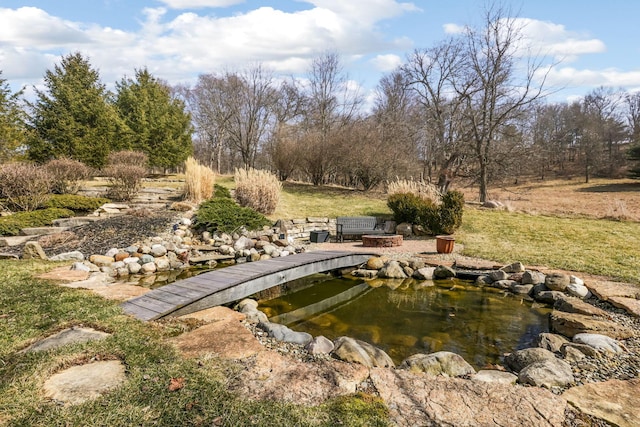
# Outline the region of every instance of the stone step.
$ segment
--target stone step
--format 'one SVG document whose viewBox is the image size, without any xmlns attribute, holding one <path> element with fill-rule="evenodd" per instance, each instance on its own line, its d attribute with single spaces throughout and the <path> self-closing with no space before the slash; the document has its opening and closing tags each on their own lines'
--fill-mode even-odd
<svg viewBox="0 0 640 427">
<path fill-rule="evenodd" d="M 7 246 L 11 247 L 12 246 L 16 246 L 20 245 L 33 238 L 33 236 L 8 236 L 0 238 L 0 247 Z"/>
<path fill-rule="evenodd" d="M 52 234 L 59 233 L 68 229 L 68 227 L 28 227 L 20 230 L 20 234 L 23 236 L 38 236 Z"/>
<path fill-rule="evenodd" d="M 57 227 L 71 227 L 83 225 L 91 223 L 99 220 L 102 218 L 95 216 L 83 216 L 85 217 L 80 217 L 64 218 L 56 219 L 52 221 L 53 225 Z"/>
</svg>

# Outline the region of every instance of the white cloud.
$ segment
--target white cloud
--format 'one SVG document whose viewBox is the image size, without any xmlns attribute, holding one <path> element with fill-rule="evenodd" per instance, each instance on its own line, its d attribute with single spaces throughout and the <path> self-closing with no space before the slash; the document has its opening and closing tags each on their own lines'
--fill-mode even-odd
<svg viewBox="0 0 640 427">
<path fill-rule="evenodd" d="M 403 60 L 400 56 L 393 54 L 386 54 L 384 55 L 378 55 L 370 61 L 376 69 L 382 72 L 388 72 L 392 71 L 402 64 Z"/>
<path fill-rule="evenodd" d="M 244 3 L 244 0 L 157 0 L 170 8 L 175 9 L 187 9 L 210 8 L 221 8 L 243 3 Z"/>
<path fill-rule="evenodd" d="M 552 56 L 565 62 L 574 60 L 580 55 L 606 52 L 606 46 L 601 40 L 587 37 L 577 33 L 567 30 L 564 25 L 557 24 L 550 22 L 524 18 L 516 18 L 516 25 L 520 26 L 522 30 L 524 39 L 522 45 L 533 51 L 546 55 Z"/>
<path fill-rule="evenodd" d="M 452 23 L 447 23 L 443 25 L 443 29 L 446 34 L 462 34 L 465 30 L 465 26 L 460 25 Z"/>
<path fill-rule="evenodd" d="M 90 41 L 89 37 L 83 32 L 79 25 L 50 15 L 40 9 L 33 7 L 24 7 L 17 9 L 0 8 L 0 41 L 4 45 L 10 45 L 16 48 L 24 48 L 42 50 L 65 46 L 86 44 Z"/>
<path fill-rule="evenodd" d="M 587 69 L 581 70 L 570 67 L 557 67 L 550 70 L 547 80 L 551 85 L 571 87 L 582 86 L 599 87 L 597 86 L 614 87 L 619 87 L 640 86 L 640 70 L 628 71 L 622 71 L 612 68 L 600 70 L 591 70 Z"/>
</svg>

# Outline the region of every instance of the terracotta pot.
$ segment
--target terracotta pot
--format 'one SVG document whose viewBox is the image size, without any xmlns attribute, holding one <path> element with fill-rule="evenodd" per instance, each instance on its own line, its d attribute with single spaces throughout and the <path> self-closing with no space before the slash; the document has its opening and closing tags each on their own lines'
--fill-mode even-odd
<svg viewBox="0 0 640 427">
<path fill-rule="evenodd" d="M 436 248 L 438 253 L 445 253 L 447 254 L 452 252 L 454 247 L 455 242 L 455 238 L 452 236 L 446 236 L 436 236 Z"/>
</svg>

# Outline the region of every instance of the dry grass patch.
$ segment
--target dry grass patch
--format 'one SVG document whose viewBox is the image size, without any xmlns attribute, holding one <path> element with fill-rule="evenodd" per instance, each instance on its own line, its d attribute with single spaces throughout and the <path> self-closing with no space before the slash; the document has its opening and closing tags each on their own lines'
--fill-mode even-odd
<svg viewBox="0 0 640 427">
<path fill-rule="evenodd" d="M 282 189 L 282 185 L 276 175 L 270 172 L 262 170 L 251 169 L 236 169 L 234 176 L 235 186 L 235 197 L 239 204 L 244 207 L 249 207 L 263 214 L 267 215 L 271 214 L 275 211 L 279 201 Z"/>
<path fill-rule="evenodd" d="M 215 181 L 215 173 L 210 168 L 200 164 L 195 158 L 189 157 L 185 163 L 185 180 L 183 189 L 184 197 L 187 200 L 197 204 L 212 197 Z"/>
</svg>

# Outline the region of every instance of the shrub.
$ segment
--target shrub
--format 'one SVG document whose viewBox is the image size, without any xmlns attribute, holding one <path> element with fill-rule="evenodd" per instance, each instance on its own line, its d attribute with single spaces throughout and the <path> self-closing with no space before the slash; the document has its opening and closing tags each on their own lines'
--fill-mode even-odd
<svg viewBox="0 0 640 427">
<path fill-rule="evenodd" d="M 19 234 L 20 229 L 28 227 L 39 227 L 51 225 L 54 219 L 69 217 L 73 216 L 73 211 L 67 209 L 52 208 L 34 211 L 14 213 L 16 214 L 3 217 L 0 217 L 0 235 L 7 236 L 14 236 Z"/>
<path fill-rule="evenodd" d="M 416 194 L 409 192 L 405 192 L 401 193 L 395 193 L 389 196 L 387 200 L 387 204 L 394 214 L 394 220 L 399 223 L 406 222 L 414 224 L 420 224 L 424 222 L 424 217 L 435 207 L 433 201 L 421 197 Z"/>
<path fill-rule="evenodd" d="M 243 227 L 249 230 L 259 230 L 272 223 L 261 214 L 250 208 L 239 206 L 233 199 L 227 198 L 215 198 L 204 202 L 200 205 L 196 214 L 196 219 L 195 223 L 196 227 L 203 228 L 210 232 L 220 231 L 230 233 L 238 230 Z"/>
<path fill-rule="evenodd" d="M 251 169 L 236 169 L 234 177 L 236 186 L 235 191 L 235 198 L 241 206 L 249 207 L 263 214 L 270 214 L 274 212 L 278 203 L 282 186 L 276 175 L 270 172 L 261 170 Z"/>
<path fill-rule="evenodd" d="M 442 196 L 442 203 L 434 209 L 430 214 L 425 216 L 421 225 L 428 229 L 434 234 L 452 234 L 461 226 L 464 206 L 464 198 L 463 194 L 457 191 L 449 191 Z"/>
<path fill-rule="evenodd" d="M 111 152 L 108 157 L 108 163 L 103 172 L 108 177 L 112 184 L 107 194 L 110 199 L 121 201 L 127 201 L 132 199 L 138 192 L 142 183 L 142 179 L 147 175 L 147 163 L 148 159 L 147 155 L 141 152 L 125 151 Z"/>
<path fill-rule="evenodd" d="M 68 194 L 58 194 L 56 195 L 52 195 L 45 205 L 48 208 L 60 208 L 69 209 L 75 212 L 86 212 L 95 210 L 104 204 L 110 202 L 110 200 L 106 198 L 96 197 L 89 197 L 80 195 Z"/>
<path fill-rule="evenodd" d="M 214 184 L 214 192 L 213 197 L 216 198 L 232 198 L 231 192 L 228 188 L 218 184 Z"/>
<path fill-rule="evenodd" d="M 51 178 L 46 169 L 32 164 L 22 163 L 9 163 L 0 166 L 0 198 L 4 200 L 6 207 L 12 210 L 25 211 L 32 211 L 38 209 L 48 200 L 51 189 Z"/>
<path fill-rule="evenodd" d="M 79 161 L 67 158 L 49 160 L 44 166 L 51 176 L 52 182 L 52 192 L 59 194 L 75 194 L 79 190 L 81 181 L 87 179 L 90 175 L 90 170 L 86 165 Z"/>
<path fill-rule="evenodd" d="M 189 157 L 185 163 L 185 175 L 184 198 L 195 203 L 199 203 L 203 200 L 208 199 L 212 197 L 215 179 L 215 173 L 210 168 L 200 164 L 193 157 Z"/>
</svg>

